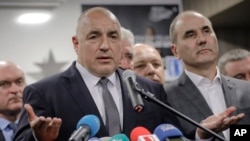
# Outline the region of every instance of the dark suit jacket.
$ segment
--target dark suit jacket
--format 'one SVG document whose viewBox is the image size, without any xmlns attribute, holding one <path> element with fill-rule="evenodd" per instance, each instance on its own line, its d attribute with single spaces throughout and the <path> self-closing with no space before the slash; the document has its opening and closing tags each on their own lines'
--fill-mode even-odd
<svg viewBox="0 0 250 141">
<path fill-rule="evenodd" d="M 1 130 L 0 131 L 0 141 L 5 141 L 4 135 L 3 134 Z"/>
<path fill-rule="evenodd" d="M 108 136 L 107 132 L 98 110 L 85 83 L 82 79 L 80 74 L 76 68 L 74 63 L 66 71 L 51 77 L 45 79 L 33 84 L 26 87 L 24 91 L 24 103 L 30 103 L 38 116 L 53 117 L 57 117 L 62 118 L 62 124 L 59 135 L 57 141 L 67 141 L 71 134 L 76 128 L 77 122 L 84 116 L 89 114 L 93 114 L 99 117 L 101 121 L 101 126 L 99 131 L 95 137 L 101 137 Z M 124 82 L 121 81 L 121 86 L 123 102 L 124 119 L 123 124 L 123 132 L 129 137 L 131 130 L 137 126 L 143 126 L 148 129 L 152 132 L 159 124 L 164 123 L 168 123 L 176 125 L 178 128 L 178 122 L 174 115 L 168 111 L 151 102 L 144 100 L 144 110 L 140 113 L 136 113 L 133 109 L 130 99 L 129 100 L 127 89 Z M 26 112 L 22 111 L 20 120 L 18 125 L 18 129 L 14 141 L 33 141 L 34 139 L 32 136 L 31 130 L 28 121 Z M 154 94 L 156 97 L 165 102 L 167 101 L 165 92 L 163 86 L 156 83 L 147 79 L 140 77 L 136 77 L 137 81 L 144 89 L 149 91 Z M 116 72 L 121 80 L 124 80 L 121 77 L 123 70 L 119 69 Z"/>
<path fill-rule="evenodd" d="M 164 88 L 167 94 L 170 105 L 182 113 L 199 123 L 204 119 L 213 114 L 207 103 L 202 95 L 198 89 L 184 72 L 179 78 L 171 82 L 165 84 Z M 249 82 L 232 78 L 221 75 L 222 85 L 225 98 L 226 105 L 227 107 L 232 106 L 236 106 L 238 110 L 235 114 L 238 113 L 243 112 L 247 115 L 240 123 L 245 124 L 250 123 L 250 117 L 249 119 L 250 111 L 250 84 Z M 196 127 L 181 118 L 178 118 L 185 135 L 192 140 L 194 138 L 195 134 Z"/>
</svg>

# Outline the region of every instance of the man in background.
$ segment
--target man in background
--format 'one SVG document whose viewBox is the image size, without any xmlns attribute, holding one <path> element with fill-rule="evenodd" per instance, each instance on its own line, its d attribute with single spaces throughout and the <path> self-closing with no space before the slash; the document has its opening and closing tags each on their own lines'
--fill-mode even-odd
<svg viewBox="0 0 250 141">
<path fill-rule="evenodd" d="M 23 102 L 22 104 L 22 97 L 24 88 L 26 85 L 24 74 L 23 70 L 18 66 L 14 63 L 10 61 L 0 61 L 0 132 L 0 141 L 12 141 L 14 133 L 15 133 L 16 127 L 15 127 L 19 119 L 20 114 Z"/>
<path fill-rule="evenodd" d="M 195 11 L 184 11 L 179 14 L 172 22 L 169 29 L 171 42 L 172 42 L 171 49 L 175 57 L 183 61 L 185 70 L 179 78 L 170 82 L 165 85 L 165 89 L 171 105 L 173 107 L 182 113 L 199 123 L 204 123 L 203 119 L 205 119 L 212 115 L 218 115 L 214 117 L 218 122 L 212 126 L 210 124 L 214 122 L 211 118 L 212 122 L 204 124 L 217 133 L 223 134 L 226 139 L 229 140 L 229 130 L 227 130 L 230 125 L 238 123 L 249 123 L 250 119 L 249 115 L 250 101 L 249 95 L 250 91 L 250 83 L 221 75 L 217 66 L 217 61 L 219 52 L 218 41 L 214 31 L 210 20 L 202 14 Z M 199 133 L 203 132 L 203 138 L 213 137 L 207 133 L 186 121 L 180 118 L 179 119 L 181 125 L 184 129 L 183 132 L 188 135 L 188 138 L 193 139 L 195 132 Z"/>
<path fill-rule="evenodd" d="M 138 43 L 139 44 L 135 44 L 133 48 L 133 53 L 134 59 L 133 57 L 134 68 L 134 72 L 137 74 L 152 80 L 162 84 L 164 84 L 165 80 L 164 64 L 160 54 L 158 50 L 155 48 L 151 46 L 146 44 Z"/>
<path fill-rule="evenodd" d="M 227 76 L 233 77 L 239 79 L 250 81 L 250 53 L 248 50 L 244 49 L 234 49 L 225 53 L 219 58 L 218 65 L 219 69 L 221 73 Z"/>
<path fill-rule="evenodd" d="M 134 44 L 135 40 L 134 42 L 135 38 L 134 40 L 134 35 L 130 30 L 123 27 L 121 27 L 121 42 L 122 52 L 121 56 L 122 54 L 121 60 L 119 66 L 120 68 L 125 69 L 130 69 L 132 70 L 134 65 L 132 59 L 133 61 L 133 55 L 132 50 L 133 50 L 132 48 Z"/>
</svg>

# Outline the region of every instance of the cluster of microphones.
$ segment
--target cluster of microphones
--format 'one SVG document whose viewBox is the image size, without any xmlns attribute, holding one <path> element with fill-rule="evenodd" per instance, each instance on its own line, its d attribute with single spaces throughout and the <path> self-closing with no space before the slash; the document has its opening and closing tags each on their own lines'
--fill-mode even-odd
<svg viewBox="0 0 250 141">
<path fill-rule="evenodd" d="M 174 126 L 170 124 L 161 124 L 156 127 L 153 133 L 141 126 L 136 127 L 132 130 L 130 134 L 130 138 L 126 136 L 127 135 L 121 133 L 113 136 L 111 137 L 100 137 L 102 138 L 95 137 L 100 128 L 100 121 L 98 117 L 94 115 L 86 115 L 80 119 L 77 125 L 77 129 L 74 131 L 69 139 L 69 141 L 116 141 L 190 141 L 189 139 L 185 138 L 180 130 Z"/>
<path fill-rule="evenodd" d="M 150 133 L 146 128 L 142 127 L 136 127 L 131 131 L 130 135 L 130 139 L 124 134 L 118 134 L 112 137 L 105 137 L 99 138 L 95 137 L 100 128 L 100 122 L 98 117 L 94 115 L 86 115 L 79 121 L 77 125 L 77 129 L 74 131 L 68 141 L 80 141 L 84 140 L 85 141 L 190 141 L 189 139 L 185 138 L 180 130 L 174 126 L 170 124 L 164 124 L 158 125 L 155 129 L 153 133 Z M 199 128 L 209 133 L 220 140 L 225 141 L 225 139 L 216 133 L 202 126 L 198 123 L 190 118 L 174 109 L 173 108 L 157 99 L 153 94 L 145 90 L 140 88 L 139 84 L 136 81 L 136 77 L 134 72 L 130 70 L 126 70 L 123 74 L 123 78 L 127 87 L 129 96 L 133 107 L 136 112 L 141 112 L 144 106 L 142 98 L 152 101 L 176 114 L 178 116 L 184 119 Z"/>
</svg>

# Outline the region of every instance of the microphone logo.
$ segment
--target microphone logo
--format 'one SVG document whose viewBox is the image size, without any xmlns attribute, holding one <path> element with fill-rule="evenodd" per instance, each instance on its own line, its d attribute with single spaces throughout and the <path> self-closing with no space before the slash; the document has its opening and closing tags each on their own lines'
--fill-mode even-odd
<svg viewBox="0 0 250 141">
<path fill-rule="evenodd" d="M 159 141 L 159 140 L 156 136 L 149 134 L 151 135 L 142 135 L 138 137 L 138 141 Z"/>
</svg>

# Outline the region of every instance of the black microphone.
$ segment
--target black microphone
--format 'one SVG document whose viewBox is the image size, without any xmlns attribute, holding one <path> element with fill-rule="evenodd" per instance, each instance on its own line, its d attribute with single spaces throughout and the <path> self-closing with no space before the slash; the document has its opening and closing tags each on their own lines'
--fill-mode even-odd
<svg viewBox="0 0 250 141">
<path fill-rule="evenodd" d="M 94 115 L 87 115 L 83 117 L 82 117 L 77 124 L 77 130 L 74 131 L 70 137 L 68 141 L 82 141 L 83 138 L 84 140 L 84 141 L 88 140 L 91 136 L 92 137 L 99 131 L 100 127 L 100 121 L 98 117 Z"/>
<path fill-rule="evenodd" d="M 134 88 L 136 89 L 135 90 L 143 96 L 143 98 L 147 100 L 155 103 L 158 104 L 158 105 L 163 107 L 172 112 L 176 115 L 180 117 L 197 127 L 207 132 L 208 133 L 209 133 L 218 139 L 222 141 L 226 141 L 226 139 L 222 137 L 218 134 L 211 130 L 205 127 L 204 127 L 198 123 L 194 120 L 190 118 L 184 114 L 174 109 L 174 108 L 159 100 L 154 96 L 155 95 L 143 89 L 138 86 Z"/>
<path fill-rule="evenodd" d="M 123 73 L 123 78 L 127 87 L 130 99 L 131 99 L 132 103 L 132 105 L 134 109 L 136 112 L 140 112 L 142 111 L 144 107 L 144 103 L 143 103 L 141 95 L 137 92 L 136 87 L 136 85 L 138 85 L 135 79 L 135 77 L 136 77 L 134 72 L 130 70 L 125 70 Z"/>
</svg>

